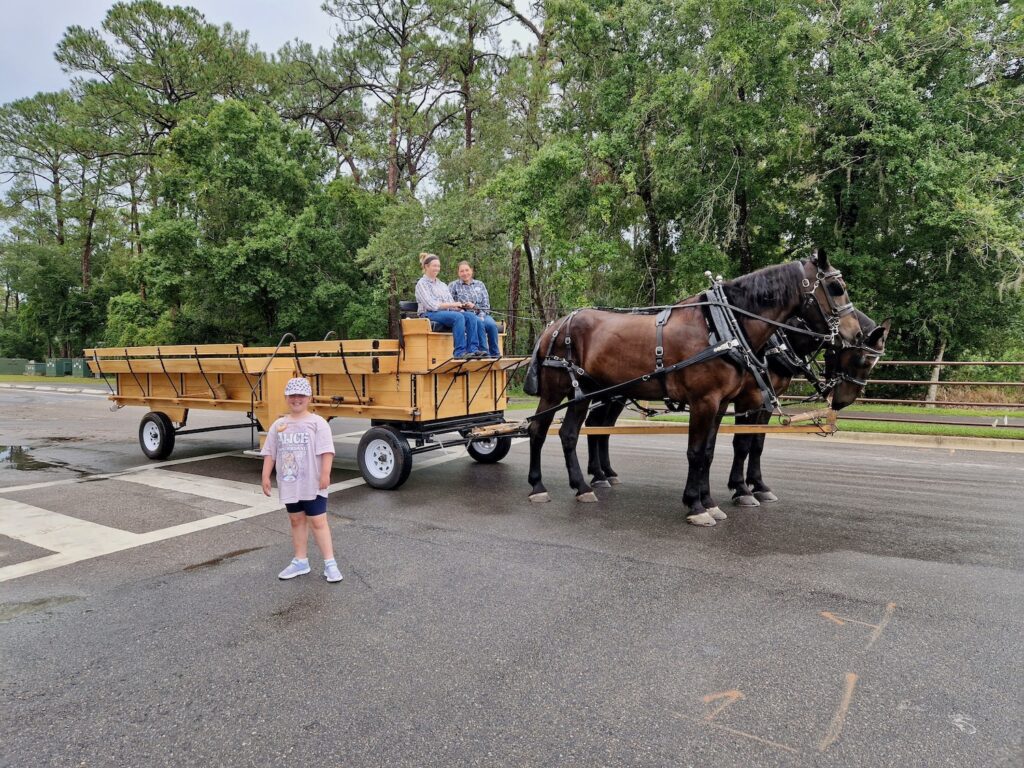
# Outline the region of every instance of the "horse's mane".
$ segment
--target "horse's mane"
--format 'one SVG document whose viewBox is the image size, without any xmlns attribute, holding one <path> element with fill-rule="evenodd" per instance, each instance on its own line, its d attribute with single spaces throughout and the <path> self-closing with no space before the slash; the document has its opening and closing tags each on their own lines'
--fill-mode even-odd
<svg viewBox="0 0 1024 768">
<path fill-rule="evenodd" d="M 794 304 L 800 301 L 801 283 L 804 275 L 802 262 L 789 262 L 784 264 L 766 267 L 754 272 L 723 283 L 729 301 L 739 308 L 754 312 L 761 308 Z"/>
</svg>

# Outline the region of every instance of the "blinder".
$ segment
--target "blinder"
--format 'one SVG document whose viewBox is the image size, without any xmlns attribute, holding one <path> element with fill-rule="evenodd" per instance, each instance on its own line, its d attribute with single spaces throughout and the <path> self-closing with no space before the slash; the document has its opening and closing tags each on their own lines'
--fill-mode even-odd
<svg viewBox="0 0 1024 768">
<path fill-rule="evenodd" d="M 829 338 L 823 340 L 822 347 L 844 349 L 855 346 L 840 334 L 840 323 L 843 318 L 855 312 L 854 304 L 849 300 L 845 284 L 842 279 L 842 273 L 833 267 L 825 271 L 819 268 L 816 273 L 814 284 L 807 278 L 803 278 L 802 285 L 804 289 L 804 304 L 817 310 L 824 324 L 829 330 Z M 830 308 L 828 313 L 822 308 L 822 303 L 817 297 L 818 288 L 822 289 L 826 305 Z M 837 302 L 837 296 L 847 296 L 847 301 L 842 303 Z"/>
</svg>

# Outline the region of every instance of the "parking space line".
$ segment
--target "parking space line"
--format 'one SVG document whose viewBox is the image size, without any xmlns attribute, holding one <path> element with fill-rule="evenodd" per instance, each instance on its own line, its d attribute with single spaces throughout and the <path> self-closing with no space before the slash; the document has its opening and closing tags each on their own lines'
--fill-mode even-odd
<svg viewBox="0 0 1024 768">
<path fill-rule="evenodd" d="M 215 500 L 246 505 L 253 503 L 254 497 L 265 498 L 259 485 L 255 483 L 249 484 L 233 481 L 163 470 L 135 473 L 112 478 L 117 481 L 133 483 L 159 489 L 174 491 Z"/>
<path fill-rule="evenodd" d="M 115 478 L 134 473 L 147 471 L 163 467 L 230 456 L 240 455 L 238 449 L 199 456 L 156 462 L 149 462 L 119 471 L 58 480 L 37 482 L 18 486 L 0 487 L 0 494 L 4 494 L 45 488 L 63 485 L 71 485 L 83 482 L 89 482 Z"/>
<path fill-rule="evenodd" d="M 58 553 L 93 552 L 119 548 L 123 545 L 134 546 L 137 542 L 137 534 L 102 525 L 12 500 L 0 499 L 0 534 Z"/>
</svg>

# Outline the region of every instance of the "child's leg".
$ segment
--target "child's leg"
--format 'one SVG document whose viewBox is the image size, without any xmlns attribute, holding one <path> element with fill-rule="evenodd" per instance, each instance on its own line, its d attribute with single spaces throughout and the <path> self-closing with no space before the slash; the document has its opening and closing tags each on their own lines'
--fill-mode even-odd
<svg viewBox="0 0 1024 768">
<path fill-rule="evenodd" d="M 309 525 L 312 529 L 314 540 L 325 561 L 334 559 L 333 547 L 331 535 L 326 514 L 319 514 L 308 518 Z"/>
<path fill-rule="evenodd" d="M 302 511 L 289 513 L 289 519 L 291 527 L 291 532 L 295 557 L 301 560 L 307 560 L 308 532 L 306 514 Z"/>
</svg>

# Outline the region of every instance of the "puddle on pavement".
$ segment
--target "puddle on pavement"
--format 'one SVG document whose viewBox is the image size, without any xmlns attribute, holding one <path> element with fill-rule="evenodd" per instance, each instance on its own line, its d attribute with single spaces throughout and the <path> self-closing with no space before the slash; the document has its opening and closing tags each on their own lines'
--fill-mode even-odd
<svg viewBox="0 0 1024 768">
<path fill-rule="evenodd" d="M 66 604 L 81 599 L 74 596 L 57 596 L 49 598 L 44 598 L 23 602 L 0 603 L 0 622 L 6 622 L 21 615 Z"/>
<path fill-rule="evenodd" d="M 30 448 L 26 446 L 0 445 L 0 468 L 27 471 L 42 470 L 57 467 L 62 465 L 41 461 L 32 456 Z"/>
<path fill-rule="evenodd" d="M 36 458 L 32 452 L 37 449 L 31 446 L 19 445 L 0 445 L 0 470 L 35 471 L 53 469 L 67 469 L 82 474 L 86 474 L 80 470 L 75 470 L 63 462 L 55 461 L 47 461 Z M 55 441 L 64 442 L 73 440 L 76 438 L 51 438 Z"/>
</svg>

